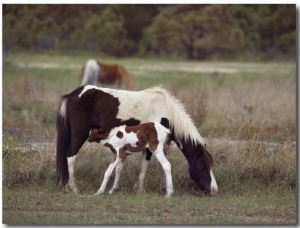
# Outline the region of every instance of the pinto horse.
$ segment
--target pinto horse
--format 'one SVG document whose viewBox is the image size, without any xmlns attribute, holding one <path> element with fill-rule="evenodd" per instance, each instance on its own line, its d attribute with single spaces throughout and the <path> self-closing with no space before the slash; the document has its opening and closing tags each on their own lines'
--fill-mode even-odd
<svg viewBox="0 0 300 228">
<path fill-rule="evenodd" d="M 104 178 L 100 188 L 95 195 L 103 194 L 104 192 L 108 181 L 114 169 L 116 168 L 115 180 L 112 188 L 109 192 L 111 195 L 115 190 L 119 189 L 119 178 L 123 167 L 123 163 L 126 158 L 126 156 L 137 152 L 145 151 L 145 149 L 149 149 L 156 157 L 160 163 L 165 173 L 166 185 L 166 197 L 170 197 L 174 192 L 173 188 L 171 170 L 171 165 L 164 155 L 164 151 L 168 151 L 170 143 L 170 130 L 166 128 L 157 122 L 148 122 L 140 125 L 130 126 L 122 125 L 122 126 L 113 128 L 108 134 L 99 129 L 92 129 L 89 134 L 88 141 L 93 142 L 95 141 L 109 148 L 113 153 L 113 158 L 104 175 Z"/>
<path fill-rule="evenodd" d="M 131 89 L 131 81 L 128 73 L 124 66 L 120 64 L 112 64 L 114 65 L 101 63 L 93 59 L 89 59 L 82 68 L 80 72 L 80 76 L 81 86 L 85 85 L 89 85 L 106 84 L 116 84 L 117 88 L 121 88 L 122 83 L 126 88 L 127 89 Z"/>
<path fill-rule="evenodd" d="M 97 128 L 101 129 L 105 132 L 109 132 L 112 128 L 123 125 L 131 126 L 152 121 L 155 121 L 160 123 L 171 131 L 171 138 L 177 145 L 187 160 L 189 167 L 189 174 L 199 188 L 209 195 L 215 195 L 218 190 L 217 184 L 213 174 L 212 167 L 213 161 L 212 157 L 206 148 L 205 142 L 195 126 L 191 118 L 185 110 L 183 104 L 162 87 L 154 87 L 140 91 L 131 91 L 103 88 L 91 85 L 88 85 L 77 88 L 69 94 L 63 96 L 60 103 L 57 115 L 57 135 L 56 160 L 58 181 L 75 192 L 78 192 L 74 175 L 74 165 L 77 153 L 88 137 L 90 129 Z M 152 154 L 147 150 L 143 154 L 139 178 L 134 187 L 136 191 L 142 191 L 145 174 Z"/>
</svg>

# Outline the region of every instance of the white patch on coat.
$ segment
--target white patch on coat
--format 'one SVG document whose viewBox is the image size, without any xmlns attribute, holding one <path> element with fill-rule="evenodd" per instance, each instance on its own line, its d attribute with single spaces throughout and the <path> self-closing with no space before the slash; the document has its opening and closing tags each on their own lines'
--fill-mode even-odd
<svg viewBox="0 0 300 228">
<path fill-rule="evenodd" d="M 112 145 L 116 148 L 121 148 L 125 146 L 125 144 L 129 144 L 133 147 L 136 147 L 136 143 L 139 141 L 137 135 L 138 134 L 133 132 L 127 133 L 126 134 L 125 127 L 127 126 L 123 125 L 122 126 L 116 127 L 111 130 L 107 138 L 100 141 L 100 144 L 103 145 L 107 143 L 111 144 Z M 123 133 L 123 137 L 121 138 L 118 137 L 117 134 L 119 131 Z"/>
</svg>

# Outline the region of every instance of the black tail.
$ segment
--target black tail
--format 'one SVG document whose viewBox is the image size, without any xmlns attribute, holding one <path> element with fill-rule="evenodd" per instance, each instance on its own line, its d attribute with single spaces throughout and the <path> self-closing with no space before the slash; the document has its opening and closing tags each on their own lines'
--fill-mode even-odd
<svg viewBox="0 0 300 228">
<path fill-rule="evenodd" d="M 68 119 L 68 114 L 67 110 L 68 98 L 64 97 L 63 97 L 60 103 L 59 109 L 58 109 L 56 126 L 57 130 L 56 161 L 56 163 L 57 181 L 62 183 L 64 185 L 68 184 L 69 176 L 67 160 L 67 155 L 70 149 L 71 137 L 71 128 Z"/>
</svg>

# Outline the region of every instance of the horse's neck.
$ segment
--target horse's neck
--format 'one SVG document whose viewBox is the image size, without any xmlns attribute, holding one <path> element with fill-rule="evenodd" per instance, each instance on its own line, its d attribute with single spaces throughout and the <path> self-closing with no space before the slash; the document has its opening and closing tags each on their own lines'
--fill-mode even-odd
<svg viewBox="0 0 300 228">
<path fill-rule="evenodd" d="M 197 145 L 194 145 L 190 139 L 188 140 L 182 139 L 178 139 L 176 140 L 175 141 L 175 142 L 181 151 L 187 159 L 194 156 Z"/>
</svg>

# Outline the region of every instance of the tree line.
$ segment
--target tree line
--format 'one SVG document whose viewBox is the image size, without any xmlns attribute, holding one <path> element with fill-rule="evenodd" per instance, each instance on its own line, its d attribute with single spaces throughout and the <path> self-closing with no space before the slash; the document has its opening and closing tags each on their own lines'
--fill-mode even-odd
<svg viewBox="0 0 300 228">
<path fill-rule="evenodd" d="M 16 4 L 3 4 L 3 53 L 9 53 L 12 49 L 35 50 L 51 49 L 64 51 L 75 50 L 81 50 L 104 53 L 118 57 L 137 56 L 174 56 L 179 58 L 196 59 L 206 59 L 214 57 L 246 57 L 251 58 L 259 56 L 266 59 L 278 59 L 283 58 L 296 59 L 296 4 L 264 4 L 256 5 L 236 4 L 232 5 L 220 4 L 195 4 L 177 5 L 131 4 L 111 5 L 101 4 L 75 5 Z"/>
</svg>

